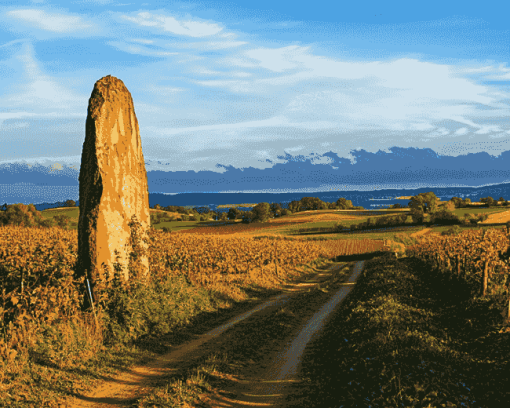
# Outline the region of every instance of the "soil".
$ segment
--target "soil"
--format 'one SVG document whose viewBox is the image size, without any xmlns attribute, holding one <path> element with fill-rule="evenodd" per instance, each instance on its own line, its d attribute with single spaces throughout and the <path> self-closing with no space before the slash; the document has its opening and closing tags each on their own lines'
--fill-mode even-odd
<svg viewBox="0 0 510 408">
<path fill-rule="evenodd" d="M 491 224 L 502 223 L 502 224 L 507 222 L 510 221 L 510 210 L 506 211 L 495 213 L 489 215 L 487 220 L 479 223 L 481 224 Z"/>
<path fill-rule="evenodd" d="M 425 235 L 429 233 L 432 229 L 430 228 L 426 228 L 411 234 L 410 236 L 412 237 L 416 237 Z"/>
<path fill-rule="evenodd" d="M 69 400 L 66 407 L 109 407 L 132 406 L 141 397 L 159 386 L 169 383 L 171 378 L 198 365 L 211 355 L 229 354 L 229 362 L 235 361 L 235 375 L 221 375 L 211 382 L 212 392 L 201 395 L 200 406 L 216 407 L 287 406 L 286 396 L 292 396 L 294 387 L 300 386 L 298 373 L 287 375 L 284 380 L 274 380 L 275 370 L 282 367 L 281 354 L 307 323 L 310 318 L 343 286 L 351 286 L 348 280 L 355 262 L 343 263 L 328 261 L 315 269 L 316 275 L 309 275 L 301 281 L 285 287 L 280 293 L 267 299 L 239 306 L 234 314 L 227 312 L 200 325 L 186 341 L 142 366 L 119 372 L 116 376 L 97 383 L 88 391 Z M 235 320 L 244 313 L 273 300 L 270 305 L 225 328 L 226 324 Z M 212 329 L 217 330 L 218 334 L 212 335 Z"/>
</svg>

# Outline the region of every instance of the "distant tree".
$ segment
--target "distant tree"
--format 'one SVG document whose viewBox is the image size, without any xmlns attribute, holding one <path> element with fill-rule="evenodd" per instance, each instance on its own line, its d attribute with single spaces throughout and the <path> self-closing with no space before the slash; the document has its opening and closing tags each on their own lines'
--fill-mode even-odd
<svg viewBox="0 0 510 408">
<path fill-rule="evenodd" d="M 461 219 L 454 213 L 455 205 L 452 201 L 448 201 L 446 205 L 442 205 L 439 209 L 431 213 L 429 221 L 431 223 L 445 225 L 449 225 L 458 224 L 462 223 Z"/>
<path fill-rule="evenodd" d="M 506 200 L 502 197 L 500 197 L 498 201 L 500 202 L 504 202 Z"/>
<path fill-rule="evenodd" d="M 160 210 L 161 210 L 161 206 L 158 204 L 157 203 L 154 207 L 155 209 Z"/>
<path fill-rule="evenodd" d="M 76 202 L 72 200 L 68 200 L 64 203 L 64 207 L 76 207 Z"/>
<path fill-rule="evenodd" d="M 242 223 L 251 223 L 254 218 L 254 215 L 252 211 L 246 211 L 242 213 Z"/>
<path fill-rule="evenodd" d="M 326 203 L 328 204 L 328 208 L 331 209 L 335 209 L 336 207 L 336 203 L 334 202 L 330 202 L 332 203 Z"/>
<path fill-rule="evenodd" d="M 391 207 L 389 208 L 397 209 L 402 208 L 401 204 L 397 203 L 389 206 Z"/>
<path fill-rule="evenodd" d="M 224 221 L 226 221 L 228 218 L 228 216 L 226 212 L 222 212 L 220 216 L 219 215 L 219 220 Z"/>
<path fill-rule="evenodd" d="M 425 214 L 431 213 L 436 211 L 438 204 L 439 200 L 432 191 L 428 193 L 421 193 L 415 196 L 411 196 L 411 200 L 408 204 L 409 208 L 411 209 L 410 214 L 412 218 L 414 223 L 420 224 L 424 222 L 425 218 Z"/>
<path fill-rule="evenodd" d="M 351 200 L 347 200 L 344 198 L 339 198 L 336 202 L 336 204 L 337 208 L 342 209 L 351 209 L 353 206 L 353 204 Z"/>
<path fill-rule="evenodd" d="M 292 214 L 292 211 L 286 208 L 287 209 L 283 209 L 282 212 L 282 216 L 287 216 Z"/>
<path fill-rule="evenodd" d="M 288 205 L 288 209 L 293 213 L 301 211 L 301 205 L 300 201 L 292 200 Z"/>
<path fill-rule="evenodd" d="M 272 217 L 276 217 L 274 218 L 281 216 L 282 208 L 280 204 L 278 203 L 274 203 L 274 202 L 270 204 L 270 210 L 272 214 Z"/>
<path fill-rule="evenodd" d="M 193 210 L 195 213 L 200 214 L 206 214 L 210 212 L 211 211 L 209 207 L 205 206 L 202 206 L 198 207 L 194 207 Z"/>
<path fill-rule="evenodd" d="M 271 214 L 270 207 L 268 203 L 263 202 L 258 204 L 252 209 L 253 217 L 252 222 L 266 222 L 271 218 Z"/>
<path fill-rule="evenodd" d="M 494 206 L 495 205 L 495 201 L 492 197 L 488 196 L 480 199 L 480 202 L 485 203 L 487 206 L 488 207 Z"/>
<path fill-rule="evenodd" d="M 407 205 L 413 210 L 418 210 L 424 213 L 430 213 L 435 211 L 437 207 L 440 200 L 435 195 L 432 191 L 428 193 L 421 193 L 415 196 L 411 196 L 411 200 Z"/>
<path fill-rule="evenodd" d="M 34 208 L 36 207 L 32 204 L 27 205 L 20 203 L 19 204 L 7 205 L 7 209 L 0 214 L 0 225 L 15 225 L 20 226 L 33 227 L 43 225 L 45 220 L 41 213 Z"/>
<path fill-rule="evenodd" d="M 0 207 L 1 212 L 2 211 L 6 211 L 7 209 L 7 203 L 6 203 L 4 204 Z"/>
<path fill-rule="evenodd" d="M 446 202 L 444 208 L 448 211 L 454 212 L 452 211 L 454 211 L 456 207 L 454 203 L 452 202 Z"/>
<path fill-rule="evenodd" d="M 366 222 L 365 226 L 368 228 L 375 228 L 377 225 L 377 221 L 378 219 L 371 217 L 369 217 Z"/>
<path fill-rule="evenodd" d="M 460 208 L 462 205 L 463 200 L 461 198 L 457 197 L 453 197 L 449 200 L 454 203 L 455 207 L 456 208 Z"/>
<path fill-rule="evenodd" d="M 319 198 L 313 197 L 303 197 L 300 201 L 302 209 L 306 210 L 304 211 L 311 210 L 318 210 L 324 208 L 325 203 L 320 200 Z"/>
<path fill-rule="evenodd" d="M 463 206 L 467 206 L 467 205 L 471 204 L 471 199 L 467 198 L 466 198 L 462 200 L 462 204 Z"/>
<path fill-rule="evenodd" d="M 235 208 L 230 208 L 228 212 L 228 219 L 230 220 L 234 220 L 242 218 L 242 213 L 239 209 L 234 207 Z"/>
</svg>

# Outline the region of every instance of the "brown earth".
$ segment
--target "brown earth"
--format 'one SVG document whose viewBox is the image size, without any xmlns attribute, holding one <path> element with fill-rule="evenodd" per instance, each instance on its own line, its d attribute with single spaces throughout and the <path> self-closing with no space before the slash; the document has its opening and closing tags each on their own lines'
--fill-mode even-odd
<svg viewBox="0 0 510 408">
<path fill-rule="evenodd" d="M 429 233 L 432 229 L 430 228 L 426 228 L 419 231 L 415 232 L 409 235 L 412 237 L 417 237 L 425 235 Z"/>
<path fill-rule="evenodd" d="M 315 268 L 316 275 L 309 275 L 298 282 L 286 285 L 281 295 L 289 295 L 284 307 L 281 303 L 269 306 L 236 323 L 214 338 L 207 332 L 226 322 L 225 316 L 219 315 L 217 319 L 209 320 L 196 329 L 189 340 L 170 348 L 170 351 L 143 365 L 119 372 L 115 377 L 98 381 L 83 394 L 70 399 L 67 403 L 66 407 L 110 407 L 133 406 L 139 398 L 160 386 L 169 383 L 172 377 L 196 366 L 208 356 L 222 352 L 229 354 L 239 368 L 234 375 L 220 375 L 212 384 L 212 392 L 201 395 L 201 406 L 222 407 L 273 406 L 285 406 L 284 396 L 293 394 L 293 387 L 300 386 L 296 376 L 280 381 L 277 395 L 264 395 L 263 388 L 275 383 L 268 380 L 271 374 L 268 370 L 274 370 L 276 360 L 279 354 L 313 314 L 341 287 L 350 275 L 353 263 L 334 263 L 326 260 L 322 265 Z M 246 304 L 236 310 L 237 316 L 227 322 L 234 321 L 238 316 L 273 298 Z"/>
<path fill-rule="evenodd" d="M 507 222 L 510 221 L 510 210 L 506 210 L 508 211 L 504 211 L 496 213 L 490 214 L 487 220 L 482 222 L 479 223 L 481 224 L 489 224 L 502 223 L 502 224 Z"/>
</svg>

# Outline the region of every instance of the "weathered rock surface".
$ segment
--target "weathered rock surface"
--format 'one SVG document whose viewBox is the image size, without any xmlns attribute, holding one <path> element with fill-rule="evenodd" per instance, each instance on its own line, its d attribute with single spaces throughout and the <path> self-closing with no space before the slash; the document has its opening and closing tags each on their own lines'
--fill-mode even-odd
<svg viewBox="0 0 510 408">
<path fill-rule="evenodd" d="M 142 241 L 147 238 L 150 221 L 147 177 L 138 124 L 131 95 L 122 81 L 109 75 L 97 81 L 90 97 L 86 122 L 86 136 L 83 146 L 79 182 L 78 265 L 77 270 L 78 276 L 87 276 L 94 288 L 99 281 L 112 279 L 116 258 L 114 250 L 118 250 L 118 261 L 122 268 L 121 276 L 128 281 L 129 256 L 132 250 L 130 243 L 131 230 L 129 224 L 135 215 L 142 228 L 140 245 L 148 251 L 147 244 Z M 149 272 L 148 259 L 146 255 L 139 259 L 140 269 L 145 277 Z"/>
</svg>

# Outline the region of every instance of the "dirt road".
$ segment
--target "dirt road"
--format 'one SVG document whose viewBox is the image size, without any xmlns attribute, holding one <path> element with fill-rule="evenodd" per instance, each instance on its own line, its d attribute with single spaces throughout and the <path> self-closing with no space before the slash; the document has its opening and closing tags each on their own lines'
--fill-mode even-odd
<svg viewBox="0 0 510 408">
<path fill-rule="evenodd" d="M 121 373 L 114 378 L 108 379 L 85 395 L 80 395 L 69 401 L 68 407 L 108 407 L 129 406 L 156 386 L 160 386 L 184 366 L 191 366 L 212 353 L 227 353 L 239 364 L 240 369 L 229 381 L 219 380 L 213 385 L 214 391 L 208 395 L 202 395 L 203 405 L 214 407 L 287 406 L 287 397 L 294 395 L 292 388 L 299 384 L 299 371 L 301 356 L 308 342 L 319 333 L 330 315 L 351 290 L 362 269 L 364 261 L 347 263 L 331 263 L 311 280 L 286 287 L 282 293 L 263 302 L 241 314 L 146 364 Z"/>
</svg>

